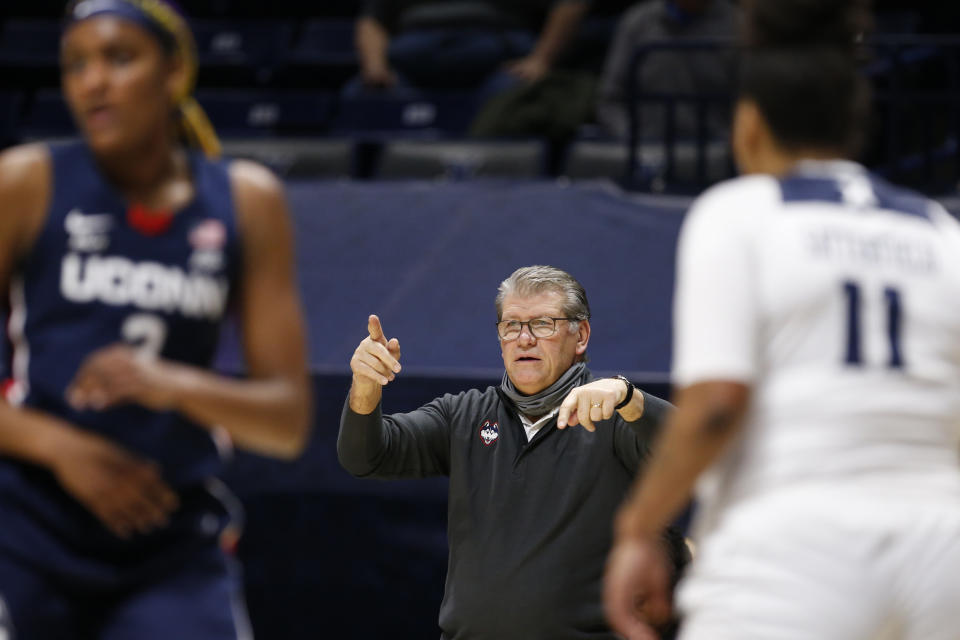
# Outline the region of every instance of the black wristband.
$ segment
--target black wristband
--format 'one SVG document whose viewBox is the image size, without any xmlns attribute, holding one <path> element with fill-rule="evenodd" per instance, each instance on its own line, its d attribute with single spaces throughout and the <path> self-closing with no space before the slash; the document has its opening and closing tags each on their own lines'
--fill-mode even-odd
<svg viewBox="0 0 960 640">
<path fill-rule="evenodd" d="M 617 375 L 612 378 L 615 379 L 620 380 L 626 384 L 626 394 L 623 400 L 614 407 L 615 410 L 619 410 L 627 406 L 632 399 L 635 387 L 633 385 L 627 378 L 622 375 Z"/>
</svg>

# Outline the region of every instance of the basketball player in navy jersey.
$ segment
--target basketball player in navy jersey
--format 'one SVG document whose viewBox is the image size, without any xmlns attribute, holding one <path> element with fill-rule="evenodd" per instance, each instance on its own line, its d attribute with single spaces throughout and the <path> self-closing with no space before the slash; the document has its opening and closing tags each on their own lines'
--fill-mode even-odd
<svg viewBox="0 0 960 640">
<path fill-rule="evenodd" d="M 255 163 L 217 161 L 217 139 L 190 94 L 196 69 L 192 38 L 181 16 L 161 0 L 78 0 L 68 5 L 61 45 L 63 93 L 83 135 L 83 142 L 16 147 L 0 154 L 0 290 L 10 295 L 11 373 L 0 415 L 0 636 L 22 640 L 124 639 L 233 640 L 249 636 L 237 577 L 217 541 L 229 518 L 229 497 L 215 479 L 232 445 L 285 459 L 299 454 L 307 437 L 310 402 L 300 304 L 293 273 L 290 223 L 280 182 Z M 230 307 L 239 311 L 249 378 L 236 380 L 209 372 L 221 322 Z"/>
<path fill-rule="evenodd" d="M 857 68 L 857 51 L 867 20 L 865 3 L 854 0 L 751 0 L 744 5 L 751 30 L 741 65 L 741 89 L 734 123 L 733 148 L 743 176 L 710 189 L 695 202 L 681 231 L 675 301 L 673 378 L 678 388 L 678 404 L 630 501 L 620 513 L 604 588 L 610 624 L 632 640 L 655 637 L 638 603 L 654 618 L 667 614 L 664 565 L 656 551 L 656 533 L 686 501 L 695 484 L 699 507 L 695 522 L 698 556 L 680 586 L 678 601 L 684 617 L 681 640 L 960 640 L 960 224 L 937 203 L 887 183 L 849 159 L 866 120 L 867 90 Z"/>
</svg>

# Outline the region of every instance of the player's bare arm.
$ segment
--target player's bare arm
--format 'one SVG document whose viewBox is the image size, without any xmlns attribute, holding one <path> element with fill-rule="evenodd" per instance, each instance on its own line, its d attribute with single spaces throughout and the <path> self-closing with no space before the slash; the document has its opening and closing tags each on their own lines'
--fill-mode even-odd
<svg viewBox="0 0 960 640">
<path fill-rule="evenodd" d="M 18 261 L 29 251 L 41 228 L 49 201 L 49 189 L 51 182 L 51 163 L 47 148 L 42 145 L 25 145 L 12 148 L 0 153 L 0 291 L 5 297 L 8 293 L 10 276 Z"/>
<path fill-rule="evenodd" d="M 750 389 L 745 384 L 719 381 L 694 384 L 679 391 L 676 409 L 671 415 L 649 461 L 647 469 L 634 484 L 634 493 L 621 509 L 615 521 L 615 543 L 607 569 L 604 585 L 607 616 L 613 628 L 631 638 L 654 638 L 648 621 L 638 617 L 635 602 L 650 600 L 659 604 L 647 609 L 666 617 L 668 611 L 662 605 L 668 601 L 668 581 L 659 549 L 658 535 L 689 501 L 696 479 L 727 447 L 739 433 L 749 401 Z"/>
</svg>

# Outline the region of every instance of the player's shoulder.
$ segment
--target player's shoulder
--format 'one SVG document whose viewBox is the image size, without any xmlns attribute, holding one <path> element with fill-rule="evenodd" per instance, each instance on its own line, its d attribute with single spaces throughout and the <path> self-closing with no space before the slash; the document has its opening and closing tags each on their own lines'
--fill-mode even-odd
<svg viewBox="0 0 960 640">
<path fill-rule="evenodd" d="M 20 193 L 47 189 L 50 185 L 51 155 L 48 145 L 40 143 L 34 143 L 15 146 L 0 152 L 0 189 L 5 195 L 12 191 Z"/>
<path fill-rule="evenodd" d="M 12 147 L 0 153 L 0 231 L 9 239 L 21 244 L 23 249 L 31 245 L 42 224 L 51 197 L 52 177 L 52 161 L 49 146 L 38 143 Z"/>
<path fill-rule="evenodd" d="M 718 183 L 708 188 L 697 198 L 697 202 L 726 202 L 732 200 L 741 200 L 749 198 L 773 200 L 777 201 L 781 200 L 779 182 L 774 176 L 765 174 L 751 174 L 735 177 Z"/>
<path fill-rule="evenodd" d="M 931 222 L 943 236 L 956 243 L 960 243 L 960 218 L 949 212 L 944 205 L 936 201 L 929 201 L 928 216 Z"/>
<path fill-rule="evenodd" d="M 287 209 L 283 183 L 272 171 L 263 165 L 249 160 L 237 159 L 229 161 L 228 173 L 236 211 L 241 228 L 246 237 L 269 231 L 270 226 L 276 225 L 278 218 L 287 217 Z"/>
<path fill-rule="evenodd" d="M 281 180 L 267 167 L 259 163 L 244 159 L 229 160 L 228 171 L 232 187 L 238 194 L 244 197 L 276 197 L 282 195 L 283 187 Z"/>
<path fill-rule="evenodd" d="M 921 219 L 936 223 L 935 219 L 939 218 L 942 208 L 936 201 L 919 192 L 905 186 L 895 184 L 871 171 L 867 173 L 873 190 L 877 208 L 888 213 L 905 214 L 916 219 Z"/>
<path fill-rule="evenodd" d="M 757 217 L 777 206 L 782 202 L 781 194 L 777 180 L 770 175 L 749 175 L 735 178 L 719 183 L 707 189 L 692 204 L 686 223 L 699 225 L 708 224 L 712 226 L 733 226 L 742 224 L 751 226 L 756 223 Z"/>
</svg>

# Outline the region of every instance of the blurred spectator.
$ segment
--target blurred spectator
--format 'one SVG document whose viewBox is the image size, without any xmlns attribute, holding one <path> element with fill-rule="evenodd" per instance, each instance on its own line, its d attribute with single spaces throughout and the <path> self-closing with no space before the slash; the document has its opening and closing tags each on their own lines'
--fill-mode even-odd
<svg viewBox="0 0 960 640">
<path fill-rule="evenodd" d="M 356 26 L 356 41 L 361 71 L 360 78 L 351 83 L 345 92 L 354 94 L 366 88 L 470 88 L 493 84 L 485 94 L 489 95 L 519 82 L 539 80 L 550 70 L 557 56 L 570 39 L 589 7 L 589 0 L 447 0 L 366 0 Z"/>
<path fill-rule="evenodd" d="M 629 130 L 626 88 L 630 64 L 634 53 L 640 45 L 659 42 L 734 37 L 740 9 L 730 0 L 644 0 L 626 12 L 620 22 L 606 61 L 597 99 L 597 119 L 608 133 L 619 138 L 627 138 Z M 645 92 L 728 94 L 732 89 L 735 62 L 732 53 L 719 54 L 716 50 L 692 50 L 667 49 L 649 54 L 638 68 L 634 82 Z M 641 136 L 662 136 L 667 106 L 661 103 L 646 103 L 640 112 Z M 675 112 L 675 132 L 678 137 L 692 137 L 697 134 L 697 109 L 689 102 L 681 102 Z M 726 136 L 728 113 L 716 103 L 712 103 L 706 114 L 708 137 Z"/>
</svg>

